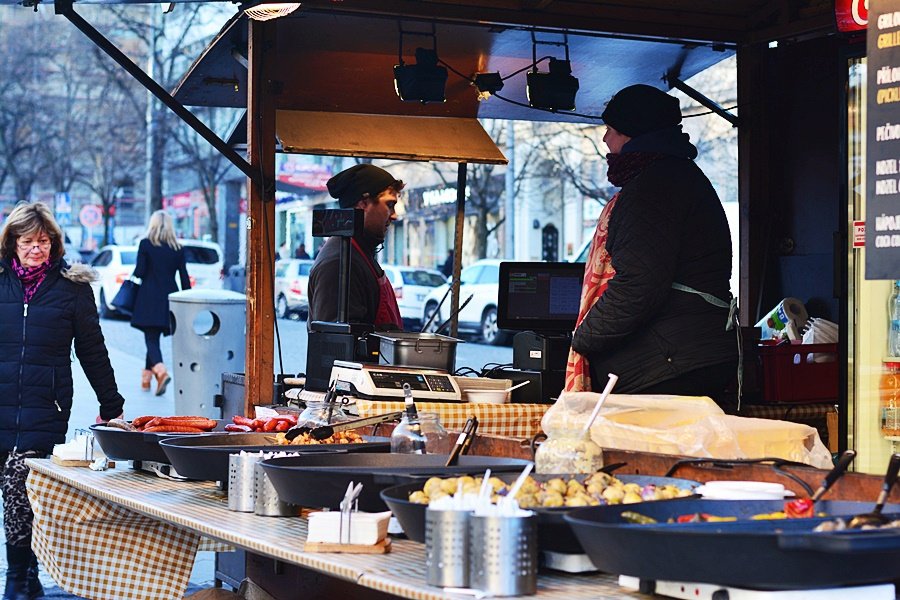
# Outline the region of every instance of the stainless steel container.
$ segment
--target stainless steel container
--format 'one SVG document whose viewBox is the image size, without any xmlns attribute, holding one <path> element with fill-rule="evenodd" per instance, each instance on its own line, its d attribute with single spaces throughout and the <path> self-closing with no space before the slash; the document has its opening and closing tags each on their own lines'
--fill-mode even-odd
<svg viewBox="0 0 900 600">
<path fill-rule="evenodd" d="M 389 365 L 402 366 L 411 366 L 442 369 L 452 373 L 455 369 L 456 345 L 462 340 L 438 334 L 423 333 L 384 332 L 371 335 L 380 338 L 380 363 Z"/>
<path fill-rule="evenodd" d="M 261 465 L 257 462 L 255 466 L 255 490 L 254 513 L 263 516 L 275 516 L 279 517 L 292 516 L 297 516 L 301 508 L 279 500 L 277 492 Z"/>
<path fill-rule="evenodd" d="M 229 510 L 240 512 L 254 512 L 255 506 L 255 467 L 260 459 L 261 453 L 237 453 L 229 455 L 228 506 Z"/>
<path fill-rule="evenodd" d="M 470 523 L 469 554 L 469 587 L 497 596 L 507 596 L 530 595 L 536 593 L 537 568 L 537 547 L 536 516 L 522 517 L 478 516 L 472 515 Z"/>
<path fill-rule="evenodd" d="M 444 587 L 469 587 L 469 532 L 471 511 L 443 510 L 431 510 L 426 508 L 425 527 L 426 567 L 426 583 L 433 586 Z"/>
</svg>

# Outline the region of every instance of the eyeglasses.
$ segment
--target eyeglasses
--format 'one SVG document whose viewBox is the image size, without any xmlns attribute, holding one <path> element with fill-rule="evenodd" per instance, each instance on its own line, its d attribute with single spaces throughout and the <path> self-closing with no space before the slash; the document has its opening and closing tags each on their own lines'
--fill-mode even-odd
<svg viewBox="0 0 900 600">
<path fill-rule="evenodd" d="M 49 239 L 45 241 L 33 242 L 17 242 L 17 247 L 21 250 L 25 250 L 29 251 L 35 248 L 46 249 L 50 248 L 52 243 Z"/>
</svg>

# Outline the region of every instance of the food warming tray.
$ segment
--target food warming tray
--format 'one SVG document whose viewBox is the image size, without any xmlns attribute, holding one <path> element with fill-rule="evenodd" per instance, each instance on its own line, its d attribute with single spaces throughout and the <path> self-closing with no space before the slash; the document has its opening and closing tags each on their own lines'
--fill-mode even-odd
<svg viewBox="0 0 900 600">
<path fill-rule="evenodd" d="M 548 507 L 544 508 L 528 508 L 538 515 L 538 550 L 570 554 L 583 554 L 584 550 L 573 532 L 571 527 L 564 519 L 564 515 L 573 510 L 572 507 Z M 422 490 L 423 480 L 403 484 L 386 489 L 381 494 L 382 499 L 397 518 L 408 538 L 419 543 L 425 543 L 425 521 L 426 505 L 410 502 L 408 498 L 413 491 Z M 658 486 L 673 485 L 681 489 L 692 490 L 700 484 L 693 480 L 665 477 L 634 475 L 615 475 L 624 483 L 635 483 L 643 487 L 650 484 Z M 575 477 L 587 477 L 582 475 L 532 474 L 533 479 L 544 481 L 557 477 L 568 479 Z M 498 474 L 499 478 L 510 483 L 515 480 L 516 474 Z M 684 497 L 671 501 L 685 501 Z"/>
<path fill-rule="evenodd" d="M 107 457 L 118 460 L 127 460 L 168 464 L 170 461 L 158 443 L 162 440 L 182 436 L 189 436 L 196 438 L 208 436 L 212 434 L 207 432 L 190 434 L 182 433 L 162 433 L 135 431 L 129 431 L 100 424 L 93 424 L 89 428 Z"/>
<path fill-rule="evenodd" d="M 203 436 L 203 438 L 183 437 L 175 437 L 161 441 L 160 446 L 179 475 L 193 479 L 227 482 L 229 477 L 229 455 L 243 451 L 247 452 L 334 453 L 385 453 L 390 451 L 390 438 L 363 436 L 367 443 L 345 444 L 299 444 L 281 445 L 275 444 L 275 433 L 235 433 Z"/>
<path fill-rule="evenodd" d="M 520 472 L 531 462 L 521 459 L 480 456 L 460 456 L 457 466 L 445 467 L 448 455 L 390 454 L 345 454 L 341 455 L 314 453 L 309 453 L 305 455 L 270 459 L 261 463 L 282 501 L 301 506 L 337 508 L 351 481 L 364 484 L 359 499 L 359 510 L 377 512 L 387 510 L 384 502 L 379 495 L 382 490 L 421 477 L 482 473 L 489 468 L 494 472 Z"/>
<path fill-rule="evenodd" d="M 648 580 L 686 581 L 762 589 L 809 589 L 886 582 L 900 578 L 900 529 L 858 530 L 829 533 L 812 531 L 815 526 L 828 519 L 748 520 L 754 515 L 782 510 L 785 502 L 778 500 L 753 501 L 687 500 L 679 502 L 653 502 L 645 504 L 592 507 L 574 510 L 565 516 L 594 564 L 605 572 L 628 575 Z M 874 505 L 870 502 L 819 501 L 815 511 L 833 515 L 852 515 L 869 512 Z M 747 519 L 734 522 L 667 524 L 667 519 L 698 512 Z M 664 522 L 656 525 L 626 524 L 620 513 L 631 510 Z M 886 516 L 900 519 L 900 505 L 886 505 Z"/>
</svg>

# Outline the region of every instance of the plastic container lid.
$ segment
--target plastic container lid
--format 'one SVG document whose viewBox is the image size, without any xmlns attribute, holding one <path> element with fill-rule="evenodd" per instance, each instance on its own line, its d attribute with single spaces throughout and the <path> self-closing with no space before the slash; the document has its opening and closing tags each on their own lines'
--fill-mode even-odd
<svg viewBox="0 0 900 600">
<path fill-rule="evenodd" d="M 710 481 L 696 488 L 695 492 L 700 494 L 705 499 L 740 500 L 748 500 L 783 499 L 786 495 L 793 496 L 793 492 L 786 491 L 782 484 L 753 481 Z"/>
</svg>

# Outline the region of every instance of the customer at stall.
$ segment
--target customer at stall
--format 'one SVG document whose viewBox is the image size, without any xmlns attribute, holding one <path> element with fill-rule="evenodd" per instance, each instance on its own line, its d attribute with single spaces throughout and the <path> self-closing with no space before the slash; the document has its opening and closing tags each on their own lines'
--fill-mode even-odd
<svg viewBox="0 0 900 600">
<path fill-rule="evenodd" d="M 171 335 L 168 294 L 179 291 L 175 281 L 175 273 L 179 275 L 182 290 L 190 289 L 191 285 L 186 265 L 184 250 L 176 239 L 172 217 L 163 210 L 157 210 L 151 216 L 145 238 L 139 244 L 136 264 L 133 275 L 141 280 L 130 325 L 144 332 L 146 348 L 145 367 L 142 373 L 141 386 L 144 391 L 150 391 L 152 379 L 156 380 L 155 396 L 163 395 L 171 378 L 163 361 L 160 343 L 161 337 Z"/>
<path fill-rule="evenodd" d="M 694 161 L 698 151 L 682 130 L 679 100 L 648 85 L 632 85 L 616 93 L 602 114 L 607 130 L 603 138 L 608 147 L 608 180 L 620 189 L 607 204 L 599 217 L 586 267 L 579 314 L 566 373 L 566 390 L 601 390 L 606 383 L 608 372 L 618 375 L 617 393 L 706 395 L 720 401 L 724 389 L 736 375 L 738 344 L 733 322 L 735 306 L 730 292 L 731 240 L 725 213 L 713 186 Z"/>
<path fill-rule="evenodd" d="M 376 255 L 384 242 L 388 228 L 396 218 L 395 206 L 404 183 L 396 179 L 385 170 L 370 164 L 358 164 L 335 175 L 326 183 L 330 195 L 337 199 L 341 208 L 357 208 L 364 211 L 363 233 L 351 239 L 352 248 L 350 266 L 348 322 L 373 324 L 377 330 L 402 330 L 402 321 L 392 285 L 376 260 Z M 339 267 L 341 238 L 332 236 L 323 245 L 310 272 L 308 287 L 309 301 L 309 321 L 336 321 L 338 316 Z"/>
<path fill-rule="evenodd" d="M 31 549 L 33 514 L 27 497 L 25 483 L 29 470 L 24 461 L 29 458 L 42 458 L 51 453 L 55 444 L 65 442 L 73 398 L 73 381 L 70 353 L 74 341 L 75 353 L 100 403 L 98 422 L 122 416 L 124 400 L 118 391 L 100 327 L 93 293 L 90 284 L 97 274 L 89 267 L 81 264 L 68 265 L 64 259 L 63 235 L 49 208 L 43 203 L 20 203 L 10 213 L 0 234 L 0 461 L 7 568 L 4 600 L 35 599 L 43 596 L 36 557 Z"/>
</svg>

